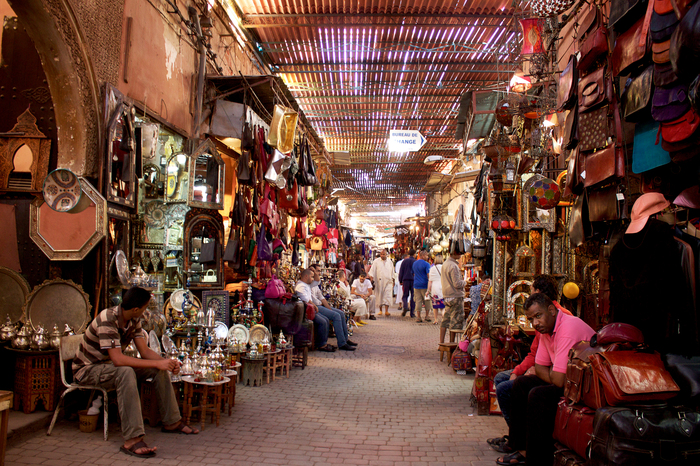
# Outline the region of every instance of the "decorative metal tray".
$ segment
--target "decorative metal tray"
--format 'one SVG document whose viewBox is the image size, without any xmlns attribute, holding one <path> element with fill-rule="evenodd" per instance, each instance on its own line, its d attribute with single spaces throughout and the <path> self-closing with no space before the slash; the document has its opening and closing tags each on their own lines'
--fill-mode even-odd
<svg viewBox="0 0 700 466">
<path fill-rule="evenodd" d="M 271 343 L 271 335 L 268 329 L 263 325 L 257 324 L 250 329 L 250 336 L 249 340 L 250 344 L 255 344 L 262 343 L 267 336 L 267 341 Z"/>
<path fill-rule="evenodd" d="M 46 328 L 52 328 L 56 323 L 59 328 L 64 328 L 65 324 L 70 325 L 76 333 L 82 333 L 90 321 L 90 311 L 92 307 L 88 296 L 79 285 L 70 280 L 56 279 L 48 280 L 36 287 L 27 298 L 24 309 L 27 319 L 35 329 L 39 324 Z"/>
<path fill-rule="evenodd" d="M 250 336 L 249 331 L 246 327 L 240 324 L 235 324 L 237 325 L 232 326 L 228 333 L 229 341 L 235 336 L 239 343 L 247 344 Z"/>
<path fill-rule="evenodd" d="M 4 322 L 6 314 L 9 315 L 12 323 L 22 320 L 23 314 L 23 309 L 26 299 L 30 292 L 29 284 L 23 276 L 11 269 L 0 266 L 0 289 L 4 291 L 0 295 L 0 319 Z"/>
</svg>

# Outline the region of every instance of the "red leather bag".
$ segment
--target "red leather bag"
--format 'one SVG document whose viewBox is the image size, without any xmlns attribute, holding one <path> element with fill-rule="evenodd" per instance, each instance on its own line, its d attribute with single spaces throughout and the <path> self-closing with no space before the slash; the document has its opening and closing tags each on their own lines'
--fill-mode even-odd
<svg viewBox="0 0 700 466">
<path fill-rule="evenodd" d="M 579 113 L 590 111 L 612 99 L 612 81 L 606 74 L 606 67 L 601 67 L 580 79 L 578 86 L 579 106 Z"/>
<path fill-rule="evenodd" d="M 644 344 L 644 337 L 641 331 L 636 327 L 632 325 L 624 323 L 612 323 L 606 325 L 593 336 L 591 340 L 590 346 L 594 347 L 599 346 L 604 346 L 616 343 L 621 343 Z"/>
<path fill-rule="evenodd" d="M 663 142 L 675 144 L 668 149 L 664 146 L 664 150 L 668 150 L 672 147 L 676 150 L 682 149 L 678 143 L 685 141 L 689 141 L 688 147 L 692 142 L 694 136 L 700 126 L 700 118 L 692 107 L 691 109 L 678 119 L 671 121 L 661 123 L 661 135 Z"/>
<path fill-rule="evenodd" d="M 609 50 L 607 29 L 603 25 L 601 12 L 594 6 L 584 18 L 580 26 L 581 36 L 579 40 L 580 52 L 580 58 L 578 64 L 578 69 L 585 72 L 593 66 L 598 58 L 607 54 Z"/>
<path fill-rule="evenodd" d="M 586 451 L 591 441 L 595 411 L 587 406 L 575 405 L 568 405 L 564 399 L 559 402 L 555 421 L 554 438 L 567 447 L 573 450 L 579 455 L 586 459 Z"/>
<path fill-rule="evenodd" d="M 584 165 L 585 177 L 583 181 L 584 186 L 588 187 L 610 181 L 624 176 L 625 170 L 624 150 L 616 145 L 611 145 L 601 150 L 584 156 Z"/>
<path fill-rule="evenodd" d="M 644 17 L 642 17 L 628 30 L 619 35 L 616 39 L 612 55 L 612 68 L 614 77 L 623 74 L 627 74 L 628 71 L 644 59 L 648 52 L 650 40 L 647 36 L 640 47 L 640 39 L 644 32 Z"/>
<path fill-rule="evenodd" d="M 311 320 L 315 319 L 316 311 L 316 307 L 311 303 L 306 303 L 305 306 L 305 311 L 306 319 Z"/>
<path fill-rule="evenodd" d="M 680 389 L 664 366 L 658 353 L 646 353 L 634 351 L 616 351 L 599 353 L 589 356 L 594 374 L 602 386 L 606 403 L 610 406 L 615 406 L 655 400 L 667 400 L 677 395 Z"/>
<path fill-rule="evenodd" d="M 288 182 L 284 189 L 280 190 L 279 201 L 279 207 L 283 209 L 290 210 L 297 210 L 299 207 L 298 190 L 299 192 L 298 185 L 295 178 L 291 183 Z"/>
<path fill-rule="evenodd" d="M 564 399 L 568 402 L 573 404 L 582 403 L 591 408 L 596 409 L 605 405 L 604 400 L 594 377 L 589 356 L 606 350 L 602 347 L 591 347 L 589 341 L 581 341 L 573 346 L 569 351 L 569 360 L 567 364 L 566 376 L 566 380 L 564 388 Z"/>
</svg>

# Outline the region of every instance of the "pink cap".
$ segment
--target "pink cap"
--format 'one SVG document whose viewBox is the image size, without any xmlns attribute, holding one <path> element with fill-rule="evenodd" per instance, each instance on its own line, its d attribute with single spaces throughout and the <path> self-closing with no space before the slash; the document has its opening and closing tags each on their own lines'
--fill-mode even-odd
<svg viewBox="0 0 700 466">
<path fill-rule="evenodd" d="M 646 224 L 649 217 L 661 211 L 670 206 L 670 202 L 660 193 L 646 193 L 639 197 L 634 204 L 631 213 L 631 222 L 625 233 L 630 234 L 636 233 L 642 230 Z"/>
<path fill-rule="evenodd" d="M 679 194 L 675 199 L 673 203 L 675 205 L 689 208 L 696 209 L 700 208 L 700 186 L 696 185 L 686 189 Z"/>
</svg>

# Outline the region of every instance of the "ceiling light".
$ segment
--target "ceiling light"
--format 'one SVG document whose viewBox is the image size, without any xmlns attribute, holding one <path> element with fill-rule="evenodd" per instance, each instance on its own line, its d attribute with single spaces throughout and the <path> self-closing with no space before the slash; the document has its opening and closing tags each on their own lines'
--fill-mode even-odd
<svg viewBox="0 0 700 466">
<path fill-rule="evenodd" d="M 423 162 L 426 165 L 431 165 L 435 163 L 447 160 L 455 160 L 455 158 L 449 158 L 441 156 L 433 155 L 426 157 Z"/>
</svg>

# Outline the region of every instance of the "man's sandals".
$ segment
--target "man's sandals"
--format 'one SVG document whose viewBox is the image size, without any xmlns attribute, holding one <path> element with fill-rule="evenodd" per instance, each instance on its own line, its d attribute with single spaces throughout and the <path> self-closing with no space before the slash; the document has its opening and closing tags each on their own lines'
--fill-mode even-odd
<svg viewBox="0 0 700 466">
<path fill-rule="evenodd" d="M 498 452 L 505 453 L 512 453 L 513 449 L 508 445 L 508 436 L 504 434 L 504 436 L 496 438 L 488 439 L 487 442 L 491 448 Z"/>
<path fill-rule="evenodd" d="M 502 466 L 521 465 L 526 465 L 526 458 L 518 450 L 512 453 L 501 458 L 496 460 L 497 464 Z"/>
<path fill-rule="evenodd" d="M 144 449 L 149 449 L 148 445 L 142 440 L 128 448 L 124 446 L 120 446 L 120 451 L 132 456 L 146 458 L 157 456 L 155 451 L 150 451 L 143 453 L 138 453 L 137 450 Z"/>
<path fill-rule="evenodd" d="M 163 427 L 161 429 L 162 432 L 167 433 L 175 433 L 187 435 L 195 435 L 199 433 L 199 431 L 185 424 L 184 422 L 180 421 L 174 428 L 170 429 Z M 189 429 L 189 432 L 185 432 L 185 429 Z"/>
</svg>

